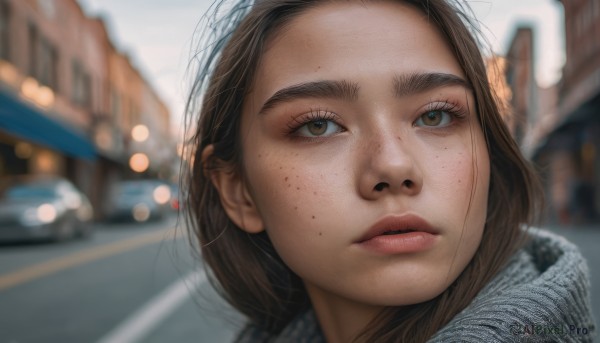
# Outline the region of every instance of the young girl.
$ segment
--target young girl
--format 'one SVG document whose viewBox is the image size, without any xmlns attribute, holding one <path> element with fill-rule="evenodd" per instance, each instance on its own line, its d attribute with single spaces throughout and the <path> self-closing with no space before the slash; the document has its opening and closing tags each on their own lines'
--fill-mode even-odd
<svg viewBox="0 0 600 343">
<path fill-rule="evenodd" d="M 187 107 L 193 114 L 196 100 L 202 98 L 194 139 L 194 161 L 190 176 L 189 219 L 218 289 L 231 304 L 248 318 L 248 324 L 238 337 L 237 342 L 519 342 L 531 337 L 540 341 L 591 341 L 594 330 L 590 308 L 587 266 L 575 247 L 557 236 L 537 230 L 523 230 L 539 208 L 538 182 L 503 123 L 477 44 L 465 23 L 466 18 L 458 8 L 442 0 L 374 1 L 259 0 L 254 3 L 241 1 L 215 27 L 216 42 L 206 51 Z"/>
</svg>

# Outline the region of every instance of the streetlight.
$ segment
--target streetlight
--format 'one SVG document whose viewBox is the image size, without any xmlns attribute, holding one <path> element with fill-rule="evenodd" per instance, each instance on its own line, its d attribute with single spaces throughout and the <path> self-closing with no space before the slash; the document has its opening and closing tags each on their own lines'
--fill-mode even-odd
<svg viewBox="0 0 600 343">
<path fill-rule="evenodd" d="M 141 173 L 147 170 L 149 166 L 149 160 L 146 154 L 142 153 L 135 153 L 137 154 L 133 154 L 129 160 L 129 165 L 132 170 L 138 173 Z"/>
<path fill-rule="evenodd" d="M 143 142 L 147 140 L 149 136 L 149 131 L 147 126 L 142 124 L 138 124 L 132 128 L 131 134 L 133 139 L 138 142 Z"/>
</svg>

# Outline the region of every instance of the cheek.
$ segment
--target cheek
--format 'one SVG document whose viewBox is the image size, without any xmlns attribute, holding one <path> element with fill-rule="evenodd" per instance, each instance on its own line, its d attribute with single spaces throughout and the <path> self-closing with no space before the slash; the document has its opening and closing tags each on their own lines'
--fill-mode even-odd
<svg viewBox="0 0 600 343">
<path fill-rule="evenodd" d="M 426 179 L 429 183 L 428 187 L 437 191 L 439 196 L 448 201 L 452 201 L 451 205 L 456 207 L 458 203 L 476 205 L 483 203 L 487 205 L 487 200 L 489 180 L 489 159 L 485 143 L 481 142 L 476 142 L 475 149 L 465 145 L 460 145 L 444 151 L 444 154 L 436 154 L 434 164 L 430 165 L 430 168 L 425 168 Z"/>
<path fill-rule="evenodd" d="M 308 224 L 323 221 L 327 208 L 331 203 L 335 195 L 342 188 L 340 174 L 331 164 L 319 164 L 309 163 L 307 159 L 298 153 L 280 153 L 271 151 L 267 153 L 256 153 L 256 160 L 246 166 L 246 173 L 250 186 L 252 196 L 267 228 L 273 230 L 285 226 L 292 230 L 299 225 L 310 229 L 313 225 Z"/>
</svg>

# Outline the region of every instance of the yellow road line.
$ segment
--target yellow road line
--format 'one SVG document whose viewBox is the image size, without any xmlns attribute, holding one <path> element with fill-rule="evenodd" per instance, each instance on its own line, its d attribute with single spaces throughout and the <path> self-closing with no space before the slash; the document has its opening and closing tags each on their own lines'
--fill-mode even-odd
<svg viewBox="0 0 600 343">
<path fill-rule="evenodd" d="M 89 262 L 137 248 L 164 240 L 180 238 L 174 234 L 175 228 L 171 228 L 138 236 L 128 239 L 108 244 L 72 254 L 45 262 L 30 266 L 14 272 L 0 276 L 0 291 L 4 290 L 29 281 L 63 270 L 84 264 Z"/>
</svg>

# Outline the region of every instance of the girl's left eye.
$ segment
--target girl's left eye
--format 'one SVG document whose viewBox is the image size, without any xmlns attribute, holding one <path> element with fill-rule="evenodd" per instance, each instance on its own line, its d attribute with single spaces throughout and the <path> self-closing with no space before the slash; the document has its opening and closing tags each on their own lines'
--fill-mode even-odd
<svg viewBox="0 0 600 343">
<path fill-rule="evenodd" d="M 308 122 L 297 129 L 296 135 L 304 137 L 326 137 L 331 135 L 342 131 L 342 128 L 332 120 L 322 119 L 316 119 Z"/>
<path fill-rule="evenodd" d="M 453 115 L 444 110 L 433 110 L 425 113 L 420 116 L 415 123 L 415 126 L 428 127 L 443 127 L 447 126 L 452 123 Z"/>
</svg>

